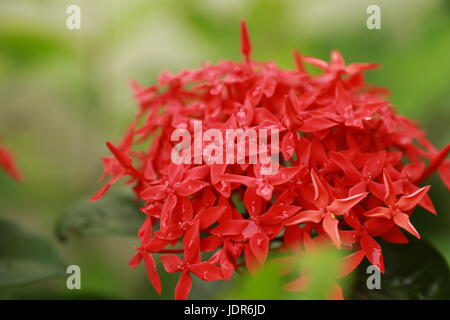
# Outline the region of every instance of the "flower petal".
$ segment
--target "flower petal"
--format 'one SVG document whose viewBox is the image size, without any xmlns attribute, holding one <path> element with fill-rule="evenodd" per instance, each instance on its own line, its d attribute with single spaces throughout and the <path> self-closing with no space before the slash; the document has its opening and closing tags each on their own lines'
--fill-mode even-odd
<svg viewBox="0 0 450 320">
<path fill-rule="evenodd" d="M 297 225 L 302 224 L 308 222 L 319 223 L 321 220 L 322 222 L 323 212 L 319 210 L 304 210 L 299 213 L 291 218 L 287 220 L 285 224 L 288 226 L 291 225 Z"/>
<path fill-rule="evenodd" d="M 385 190 L 384 200 L 386 204 L 392 207 L 395 203 L 396 201 L 396 196 L 394 187 L 391 178 L 385 169 L 383 172 L 383 178 Z"/>
<path fill-rule="evenodd" d="M 260 264 L 264 264 L 265 261 L 268 255 L 269 247 L 269 239 L 266 234 L 258 233 L 251 237 L 249 244 L 251 250 L 256 259 Z"/>
<path fill-rule="evenodd" d="M 96 201 L 103 197 L 110 188 L 110 187 L 116 183 L 120 176 L 117 175 L 112 177 L 108 183 L 104 186 L 93 196 L 92 196 L 90 200 L 92 201 Z"/>
<path fill-rule="evenodd" d="M 347 198 L 341 199 L 335 199 L 327 208 L 329 212 L 331 212 L 336 215 L 342 215 L 349 211 L 352 208 L 358 203 L 366 197 L 368 193 L 362 193 Z"/>
<path fill-rule="evenodd" d="M 371 179 L 376 179 L 381 173 L 385 165 L 386 157 L 386 150 L 385 152 L 384 150 L 379 152 L 375 155 L 369 158 L 364 165 L 362 172 L 365 177 L 369 177 Z"/>
<path fill-rule="evenodd" d="M 284 136 L 282 140 L 282 152 L 283 158 L 287 161 L 291 159 L 295 151 L 295 143 L 292 131 L 288 131 Z"/>
<path fill-rule="evenodd" d="M 405 196 L 403 196 L 399 199 L 398 204 L 399 209 L 403 211 L 407 211 L 413 209 L 422 199 L 426 194 L 430 188 L 430 186 L 425 186 L 410 194 Z"/>
<path fill-rule="evenodd" d="M 420 178 L 425 169 L 425 163 L 421 161 L 417 161 L 419 162 L 415 162 L 407 164 L 402 170 L 402 174 L 403 176 L 408 178 L 411 182 L 414 182 Z"/>
<path fill-rule="evenodd" d="M 384 265 L 384 261 L 382 253 L 381 246 L 371 237 L 367 235 L 365 235 L 360 238 L 360 243 L 361 247 L 371 264 L 376 266 L 383 274 L 385 270 Z"/>
<path fill-rule="evenodd" d="M 259 216 L 261 212 L 262 202 L 261 197 L 257 196 L 255 188 L 247 188 L 244 195 L 244 203 L 245 207 L 250 215 L 251 217 Z"/>
<path fill-rule="evenodd" d="M 181 271 L 179 267 L 183 265 L 183 262 L 179 256 L 172 254 L 165 254 L 167 255 L 162 255 L 160 258 L 162 264 L 166 272 L 171 273 L 179 272 Z"/>
<path fill-rule="evenodd" d="M 145 200 L 160 200 L 167 196 L 167 186 L 163 185 L 155 185 L 157 186 L 152 186 L 145 189 L 140 193 L 140 197 Z"/>
<path fill-rule="evenodd" d="M 178 195 L 183 196 L 190 196 L 196 193 L 202 189 L 209 185 L 209 183 L 203 181 L 197 180 L 188 180 L 174 187 L 174 188 Z"/>
<path fill-rule="evenodd" d="M 346 179 L 350 179 L 356 181 L 360 180 L 361 176 L 360 172 L 357 170 L 347 156 L 340 152 L 335 152 L 331 151 L 329 155 L 331 160 L 344 172 L 345 176 Z"/>
<path fill-rule="evenodd" d="M 313 200 L 316 206 L 320 209 L 324 209 L 329 203 L 329 196 L 328 191 L 325 187 L 315 171 L 316 170 L 311 170 L 311 178 L 313 183 L 314 191 L 314 198 Z"/>
<path fill-rule="evenodd" d="M 198 213 L 199 226 L 200 230 L 206 229 L 207 228 L 218 220 L 227 209 L 227 207 L 223 206 L 219 206 L 215 207 L 212 207 L 202 210 Z"/>
<path fill-rule="evenodd" d="M 247 62 L 250 62 L 250 56 L 252 48 L 246 24 L 244 20 L 242 20 L 240 25 L 241 27 L 241 52 L 244 56 Z"/>
<path fill-rule="evenodd" d="M 255 183 L 254 178 L 246 176 L 237 175 L 233 174 L 224 174 L 220 177 L 224 182 L 233 183 L 243 184 L 246 185 L 248 187 L 255 187 Z"/>
<path fill-rule="evenodd" d="M 242 233 L 248 225 L 250 221 L 244 220 L 229 220 L 220 224 L 209 232 L 214 235 L 221 236 L 238 235 Z"/>
<path fill-rule="evenodd" d="M 257 259 L 256 258 L 251 249 L 249 246 L 245 246 L 244 251 L 245 263 L 249 272 L 253 275 L 257 273 L 259 269 L 260 266 Z"/>
<path fill-rule="evenodd" d="M 304 120 L 303 124 L 301 127 L 301 131 L 308 132 L 314 132 L 327 129 L 337 125 L 336 123 L 332 121 L 322 117 L 318 117 L 314 116 L 310 118 L 305 120 Z"/>
<path fill-rule="evenodd" d="M 192 280 L 190 275 L 189 272 L 185 271 L 186 272 L 182 272 L 175 289 L 175 299 L 178 300 L 186 300 L 189 298 L 189 294 L 192 288 Z"/>
<path fill-rule="evenodd" d="M 359 266 L 359 265 L 362 261 L 364 257 L 365 256 L 363 251 L 359 250 L 343 258 L 341 258 L 341 262 L 342 268 L 339 274 L 338 278 L 344 277 L 352 272 L 355 268 Z"/>
<path fill-rule="evenodd" d="M 272 205 L 268 211 L 260 217 L 259 221 L 262 223 L 267 224 L 277 224 L 282 223 L 296 213 L 301 209 L 301 207 L 285 205 Z"/>
<path fill-rule="evenodd" d="M 383 207 L 376 207 L 365 212 L 364 215 L 368 217 L 380 218 L 384 218 L 389 219 L 392 217 L 393 211 L 391 208 Z"/>
<path fill-rule="evenodd" d="M 323 226 L 324 230 L 338 249 L 340 249 L 341 245 L 341 242 L 338 227 L 339 222 L 337 219 L 333 218 L 329 215 L 326 215 L 323 220 Z"/>
<path fill-rule="evenodd" d="M 393 219 L 395 223 L 396 224 L 407 231 L 413 235 L 417 238 L 420 239 L 420 235 L 419 234 L 410 221 L 409 216 L 406 214 L 402 212 L 398 212 L 394 215 Z"/>
<path fill-rule="evenodd" d="M 301 170 L 303 168 L 299 167 L 289 167 L 287 168 L 283 168 L 279 170 L 276 174 L 269 176 L 268 175 L 268 179 L 272 185 L 279 185 L 284 183 L 290 180 L 296 176 Z"/>
<path fill-rule="evenodd" d="M 187 231 L 182 241 L 184 249 L 184 256 L 185 262 L 192 263 L 196 263 L 200 261 L 200 238 L 199 225 L 198 221 L 194 221 L 194 223 Z"/>
<path fill-rule="evenodd" d="M 171 216 L 171 214 L 177 203 L 177 196 L 173 195 L 174 194 L 169 194 L 164 205 L 162 210 L 160 219 L 161 229 L 165 229 L 168 227 Z"/>
<path fill-rule="evenodd" d="M 144 256 L 143 257 L 145 264 L 147 275 L 149 280 L 158 294 L 161 294 L 161 282 L 158 274 L 156 269 L 156 265 L 154 260 L 151 254 L 146 253 L 142 255 Z"/>
<path fill-rule="evenodd" d="M 9 152 L 5 149 L 1 147 L 0 148 L 0 168 L 3 168 L 6 172 L 8 174 L 17 181 L 21 181 L 21 174 L 14 164 L 13 157 L 10 152 Z"/>
<path fill-rule="evenodd" d="M 189 271 L 193 273 L 199 278 L 205 281 L 214 281 L 223 279 L 222 273 L 220 268 L 216 266 L 209 262 L 202 262 L 200 263 L 194 264 L 189 267 Z"/>
<path fill-rule="evenodd" d="M 129 262 L 129 266 L 133 269 L 134 269 L 139 265 L 143 258 L 143 256 L 141 252 L 139 251 L 137 251 L 133 256 Z"/>
</svg>

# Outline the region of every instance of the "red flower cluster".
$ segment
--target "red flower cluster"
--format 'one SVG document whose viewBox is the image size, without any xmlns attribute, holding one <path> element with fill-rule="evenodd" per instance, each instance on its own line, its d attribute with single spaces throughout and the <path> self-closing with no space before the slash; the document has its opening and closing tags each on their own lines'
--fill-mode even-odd
<svg viewBox="0 0 450 320">
<path fill-rule="evenodd" d="M 12 177 L 16 180 L 19 181 L 21 178 L 20 172 L 19 172 L 14 163 L 12 155 L 4 148 L 0 146 L 0 168 L 1 168 Z"/>
<path fill-rule="evenodd" d="M 105 174 L 113 177 L 92 199 L 97 200 L 121 177 L 127 175 L 137 197 L 145 202 L 142 212 L 147 216 L 138 233 L 141 244 L 129 265 L 134 268 L 144 259 L 149 279 L 158 293 L 162 290 L 154 256 L 158 255 L 166 272 L 181 274 L 175 292 L 175 299 L 187 299 L 191 288 L 191 274 L 205 281 L 230 279 L 232 273 L 245 266 L 251 273 L 265 262 L 270 249 L 296 253 L 314 239 L 327 238 L 337 247 L 351 251 L 347 273 L 357 266 L 364 257 L 384 272 L 382 249 L 375 239 L 379 238 L 395 243 L 408 242 L 403 230 L 419 238 L 419 234 L 410 221 L 410 216 L 417 204 L 435 214 L 434 206 L 427 194 L 430 186 L 418 186 L 432 173 L 438 169 L 445 184 L 450 188 L 450 161 L 445 159 L 450 150 L 450 145 L 439 152 L 412 121 L 395 113 L 394 108 L 383 98 L 386 90 L 365 84 L 363 72 L 378 67 L 374 64 L 356 63 L 346 65 L 339 51 L 332 51 L 330 63 L 294 52 L 296 70 L 281 70 L 272 62 L 262 63 L 251 60 L 251 47 L 246 27 L 241 23 L 241 47 L 245 62 L 224 61 L 216 65 L 207 65 L 197 70 L 187 70 L 177 74 L 162 73 L 156 85 L 145 88 L 132 84 L 140 109 L 119 146 L 107 143 L 114 157 L 104 157 Z M 260 174 L 261 166 L 257 164 L 172 164 L 171 153 L 175 143 L 171 141 L 171 133 L 178 128 L 193 129 L 193 120 L 201 120 L 205 128 L 277 128 L 280 133 L 280 170 L 269 177 Z M 324 72 L 314 76 L 307 72 L 304 62 L 319 68 Z M 148 150 L 134 146 L 150 141 Z M 238 203 L 243 202 L 245 209 L 238 210 Z"/>
</svg>

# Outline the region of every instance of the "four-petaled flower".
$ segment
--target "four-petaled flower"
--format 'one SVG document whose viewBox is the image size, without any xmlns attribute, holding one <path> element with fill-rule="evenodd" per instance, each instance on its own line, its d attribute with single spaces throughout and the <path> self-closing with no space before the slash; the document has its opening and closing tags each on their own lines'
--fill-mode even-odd
<svg viewBox="0 0 450 320">
<path fill-rule="evenodd" d="M 312 203 L 317 209 L 305 210 L 291 218 L 285 223 L 288 225 L 296 225 L 308 222 L 321 223 L 323 228 L 337 248 L 341 248 L 341 243 L 338 226 L 339 222 L 337 217 L 349 212 L 349 210 L 367 196 L 367 193 L 363 193 L 352 196 L 346 198 L 330 200 L 330 197 L 328 191 L 314 170 L 311 171 L 311 177 L 314 189 L 314 196 Z"/>
<path fill-rule="evenodd" d="M 187 173 L 186 175 L 186 169 L 181 165 L 172 164 L 169 168 L 170 173 L 167 178 L 162 179 L 145 189 L 140 193 L 140 197 L 145 200 L 158 200 L 165 199 L 165 202 L 161 212 L 161 226 L 164 230 L 167 226 L 167 221 L 176 205 L 179 197 L 187 197 L 192 195 L 199 191 L 208 185 L 209 183 L 200 180 L 196 180 L 197 176 Z"/>
<path fill-rule="evenodd" d="M 200 262 L 199 239 L 199 235 L 198 231 L 199 227 L 199 222 L 195 221 L 192 228 L 190 228 L 183 238 L 184 252 L 184 260 L 173 254 L 161 255 L 161 261 L 165 270 L 170 273 L 180 272 L 181 274 L 175 290 L 175 298 L 178 299 L 183 300 L 187 299 L 192 286 L 191 273 L 195 274 L 196 276 L 205 281 L 213 281 L 223 279 L 223 276 L 220 268 L 208 261 Z"/>
<path fill-rule="evenodd" d="M 422 199 L 429 190 L 430 186 L 425 186 L 410 194 L 405 195 L 398 198 L 395 192 L 391 177 L 384 171 L 383 176 L 386 191 L 385 194 L 384 201 L 387 207 L 377 207 L 365 212 L 365 215 L 369 217 L 374 217 L 390 219 L 397 225 L 410 233 L 419 239 L 421 237 L 410 221 L 410 217 L 408 211 L 414 208 Z"/>
</svg>

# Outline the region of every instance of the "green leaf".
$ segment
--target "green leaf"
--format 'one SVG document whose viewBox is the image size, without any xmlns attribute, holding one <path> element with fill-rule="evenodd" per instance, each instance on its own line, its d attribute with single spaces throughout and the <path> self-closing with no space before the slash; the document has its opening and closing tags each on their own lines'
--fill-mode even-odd
<svg viewBox="0 0 450 320">
<path fill-rule="evenodd" d="M 56 249 L 49 241 L 44 238 L 26 232 L 16 225 L 3 219 L 0 219 L 0 287 L 9 287 L 27 284 L 52 277 L 65 275 L 65 266 Z"/>
<path fill-rule="evenodd" d="M 276 300 L 284 298 L 284 293 L 281 286 L 284 284 L 284 279 L 280 274 L 281 266 L 277 263 L 268 263 L 255 275 L 245 274 L 243 275 L 239 275 L 235 282 L 235 284 L 227 294 L 225 299 L 242 300 L 247 300 L 251 299 L 258 300 Z"/>
<path fill-rule="evenodd" d="M 382 247 L 386 270 L 385 274 L 381 274 L 381 289 L 375 289 L 369 290 L 366 285 L 367 279 L 371 274 L 366 272 L 369 263 L 365 262 L 358 268 L 352 295 L 352 299 L 386 299 L 390 300 L 409 299 L 450 299 L 450 274 L 448 266 L 445 260 L 439 252 L 424 240 L 410 239 L 410 243 L 406 245 L 400 245 L 383 242 Z"/>
<path fill-rule="evenodd" d="M 340 261 L 341 253 L 333 248 L 306 253 L 298 260 L 291 273 L 287 275 L 283 275 L 280 271 L 284 269 L 282 264 L 279 260 L 275 259 L 268 262 L 254 275 L 244 274 L 237 277 L 234 285 L 226 296 L 226 299 L 247 300 L 320 300 L 329 298 L 333 288 L 338 281 L 338 271 L 340 268 Z M 300 277 L 299 270 L 306 272 L 309 276 L 310 281 L 306 289 L 300 292 L 288 292 L 283 287 L 288 283 Z M 347 279 L 341 279 L 338 284 L 345 289 L 347 286 Z"/>
<path fill-rule="evenodd" d="M 129 196 L 110 194 L 95 202 L 92 202 L 87 199 L 80 201 L 69 208 L 58 224 L 57 229 L 57 235 L 59 239 L 65 240 L 71 236 L 86 236 L 109 235 L 123 235 L 128 236 L 135 235 L 143 222 L 145 215 L 139 209 L 139 205 Z"/>
<path fill-rule="evenodd" d="M 338 278 L 338 272 L 341 267 L 339 259 L 341 253 L 333 248 L 323 249 L 308 253 L 300 262 L 301 268 L 309 275 L 311 279 L 307 289 L 304 291 L 297 293 L 297 299 L 306 300 L 325 300 L 330 298 L 334 286 L 337 282 Z M 345 282 L 343 279 L 341 285 L 345 287 Z"/>
<path fill-rule="evenodd" d="M 240 198 L 240 197 L 239 193 L 235 192 L 233 192 L 231 201 L 232 199 L 233 204 L 238 212 L 242 214 L 244 214 L 246 213 L 246 209 L 243 202 Z"/>
</svg>

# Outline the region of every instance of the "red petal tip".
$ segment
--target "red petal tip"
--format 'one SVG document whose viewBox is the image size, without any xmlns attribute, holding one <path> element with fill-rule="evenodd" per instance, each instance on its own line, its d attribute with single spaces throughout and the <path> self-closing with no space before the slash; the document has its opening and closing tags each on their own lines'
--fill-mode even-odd
<svg viewBox="0 0 450 320">
<path fill-rule="evenodd" d="M 247 63 L 251 62 L 250 61 L 251 48 L 251 44 L 245 20 L 241 20 L 240 27 L 241 25 L 241 52 L 244 56 Z"/>
</svg>

